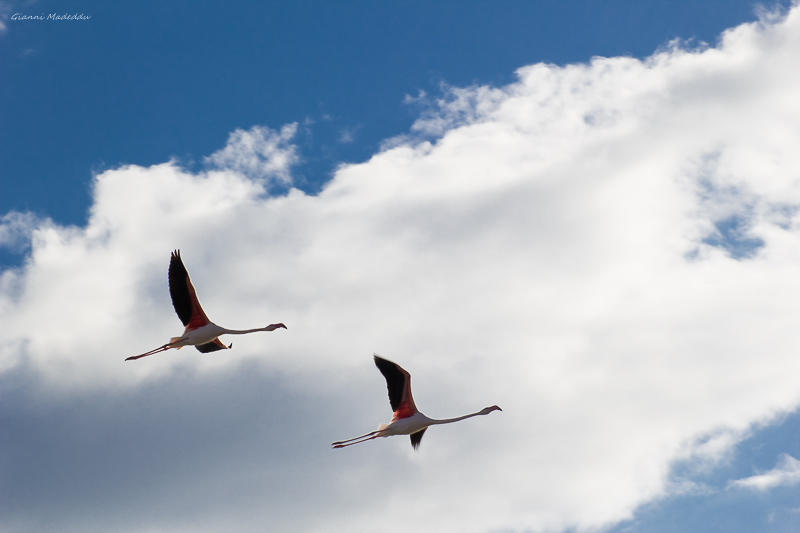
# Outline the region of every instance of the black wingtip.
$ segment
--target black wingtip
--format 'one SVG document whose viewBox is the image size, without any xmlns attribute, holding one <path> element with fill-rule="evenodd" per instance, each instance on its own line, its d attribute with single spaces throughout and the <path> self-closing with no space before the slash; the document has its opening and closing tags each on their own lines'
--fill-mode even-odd
<svg viewBox="0 0 800 533">
<path fill-rule="evenodd" d="M 423 436 L 427 428 L 423 429 L 410 435 L 411 444 L 414 450 L 417 450 L 421 442 Z"/>
<path fill-rule="evenodd" d="M 393 374 L 397 372 L 400 367 L 395 363 L 376 354 L 373 354 L 374 363 L 378 368 L 384 376 L 389 372 Z"/>
</svg>

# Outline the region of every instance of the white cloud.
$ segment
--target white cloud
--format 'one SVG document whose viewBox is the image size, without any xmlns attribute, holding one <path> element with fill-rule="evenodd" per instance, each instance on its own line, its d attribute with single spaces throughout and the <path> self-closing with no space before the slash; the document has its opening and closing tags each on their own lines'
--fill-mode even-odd
<svg viewBox="0 0 800 533">
<path fill-rule="evenodd" d="M 732 487 L 741 487 L 759 491 L 765 491 L 780 486 L 793 486 L 800 483 L 800 461 L 786 454 L 782 454 L 775 468 L 765 473 L 738 480 L 732 481 L 729 486 Z"/>
<path fill-rule="evenodd" d="M 216 152 L 205 159 L 207 163 L 215 166 L 222 170 L 230 170 L 240 172 L 252 179 L 269 178 L 284 184 L 291 184 L 290 167 L 298 162 L 296 147 L 290 143 L 297 130 L 297 124 L 293 123 L 284 126 L 279 132 L 266 127 L 254 126 L 248 131 L 238 129 L 231 133 L 225 148 Z"/>
<path fill-rule="evenodd" d="M 416 403 L 431 417 L 448 417 L 497 403 L 505 412 L 429 430 L 418 454 L 400 437 L 307 458 L 308 443 L 255 468 L 264 475 L 283 464 L 297 465 L 292 477 L 314 482 L 307 509 L 286 530 L 387 531 L 590 530 L 627 518 L 638 505 L 668 493 L 671 463 L 698 455 L 709 462 L 724 455 L 750 428 L 800 403 L 800 276 L 800 100 L 800 73 L 795 67 L 800 48 L 800 10 L 794 8 L 785 19 L 748 24 L 726 32 L 718 47 L 697 51 L 669 48 L 648 59 L 596 58 L 588 65 L 534 65 L 518 70 L 519 81 L 507 87 L 458 89 L 435 115 L 423 116 L 415 131 L 442 136 L 435 142 L 402 143 L 361 164 L 344 166 L 317 197 L 293 189 L 284 197 L 265 197 L 263 176 L 289 176 L 293 124 L 276 133 L 262 128 L 233 133 L 227 147 L 209 158 L 221 170 L 194 175 L 171 164 L 110 170 L 96 177 L 94 205 L 86 228 L 41 227 L 33 232 L 31 259 L 15 276 L 14 291 L 0 291 L 1 354 L 6 370 L 25 363 L 49 388 L 67 396 L 77 390 L 137 391 L 186 368 L 210 376 L 246 361 L 260 361 L 267 372 L 283 377 L 299 397 L 325 398 L 317 413 L 273 427 L 285 442 L 302 437 L 295 425 L 332 428 L 328 441 L 360 435 L 389 419 L 385 385 L 370 359 L 374 351 L 405 366 L 414 376 Z M 203 355 L 188 349 L 123 364 L 124 357 L 158 346 L 182 329 L 171 308 L 165 280 L 169 250 L 179 247 L 209 317 L 227 327 L 255 327 L 282 320 L 289 330 L 239 338 L 230 352 Z M 278 509 L 261 485 L 227 479 L 210 491 L 215 502 L 255 486 L 259 504 L 228 515 L 227 529 L 254 529 Z M 323 505 L 326 493 L 337 495 L 337 506 Z"/>
<path fill-rule="evenodd" d="M 37 218 L 34 214 L 12 211 L 0 217 L 0 246 L 17 250 L 29 245 L 31 235 L 35 228 L 39 227 L 45 223 Z"/>
</svg>

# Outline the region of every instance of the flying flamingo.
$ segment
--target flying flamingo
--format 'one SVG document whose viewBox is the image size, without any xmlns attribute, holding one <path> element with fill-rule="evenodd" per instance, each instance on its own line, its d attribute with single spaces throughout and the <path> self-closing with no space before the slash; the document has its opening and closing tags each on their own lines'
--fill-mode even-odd
<svg viewBox="0 0 800 533">
<path fill-rule="evenodd" d="M 412 378 L 408 372 L 395 363 L 374 355 L 374 362 L 387 381 L 390 404 L 394 412 L 390 424 L 380 424 L 378 430 L 355 438 L 332 443 L 333 448 L 342 448 L 377 438 L 398 435 L 410 435 L 412 447 L 416 450 L 427 428 L 432 425 L 453 423 L 468 418 L 480 415 L 485 415 L 496 410 L 502 410 L 496 405 L 485 408 L 478 412 L 455 418 L 438 420 L 429 418 L 417 410 L 412 397 L 410 382 Z"/>
<path fill-rule="evenodd" d="M 134 360 L 174 348 L 179 349 L 185 346 L 194 345 L 199 352 L 206 353 L 232 348 L 232 343 L 226 347 L 218 338 L 223 334 L 244 334 L 262 331 L 272 331 L 278 328 L 287 328 L 283 323 L 273 324 L 263 328 L 244 330 L 232 330 L 220 327 L 209 320 L 198 301 L 195 290 L 191 282 L 187 271 L 181 259 L 179 250 L 172 251 L 168 275 L 170 293 L 174 309 L 185 327 L 185 331 L 181 337 L 172 337 L 170 342 L 158 348 L 140 355 L 129 357 L 124 360 Z"/>
</svg>

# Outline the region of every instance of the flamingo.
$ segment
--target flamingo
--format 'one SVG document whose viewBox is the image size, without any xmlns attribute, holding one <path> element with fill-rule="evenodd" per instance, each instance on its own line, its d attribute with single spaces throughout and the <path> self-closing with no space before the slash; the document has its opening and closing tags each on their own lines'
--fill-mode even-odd
<svg viewBox="0 0 800 533">
<path fill-rule="evenodd" d="M 197 296 L 186 269 L 181 259 L 179 250 L 172 251 L 168 274 L 170 293 L 174 309 L 185 327 L 185 331 L 181 337 L 172 337 L 169 343 L 148 352 L 135 356 L 128 357 L 124 360 L 134 360 L 174 348 L 179 349 L 184 346 L 193 345 L 199 352 L 206 353 L 232 348 L 232 343 L 226 347 L 218 338 L 223 334 L 233 334 L 237 335 L 263 331 L 272 331 L 279 328 L 287 329 L 283 323 L 272 324 L 266 327 L 246 330 L 232 330 L 220 327 L 209 320 L 198 301 Z"/>
<path fill-rule="evenodd" d="M 387 437 L 397 435 L 410 435 L 412 447 L 416 450 L 420 444 L 422 437 L 429 426 L 455 422 L 479 415 L 486 415 L 493 411 L 502 409 L 496 405 L 491 406 L 474 413 L 451 419 L 432 419 L 419 412 L 414 403 L 411 391 L 411 377 L 409 373 L 398 365 L 375 354 L 374 359 L 375 364 L 386 379 L 391 408 L 394 412 L 390 424 L 380 424 L 378 430 L 366 434 L 359 437 L 332 443 L 333 448 L 337 449 L 368 441 L 380 437 Z"/>
</svg>

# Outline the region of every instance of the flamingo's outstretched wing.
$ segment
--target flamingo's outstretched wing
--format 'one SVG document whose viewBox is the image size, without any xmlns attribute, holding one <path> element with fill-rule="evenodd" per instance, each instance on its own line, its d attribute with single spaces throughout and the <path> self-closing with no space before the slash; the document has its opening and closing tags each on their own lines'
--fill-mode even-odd
<svg viewBox="0 0 800 533">
<path fill-rule="evenodd" d="M 204 326 L 210 322 L 203 310 L 197 298 L 195 290 L 191 282 L 187 271 L 181 259 L 179 250 L 175 250 L 172 254 L 168 273 L 170 293 L 174 309 L 183 324 L 189 329 L 194 329 Z"/>
<path fill-rule="evenodd" d="M 217 338 L 212 341 L 208 343 L 200 345 L 195 346 L 197 350 L 203 353 L 208 353 L 221 350 L 228 349 L 232 348 L 232 343 L 228 346 L 226 346 Z"/>
<path fill-rule="evenodd" d="M 393 420 L 410 417 L 417 412 L 411 392 L 411 377 L 409 373 L 397 364 L 382 358 L 377 355 L 374 355 L 375 364 L 386 379 L 390 403 L 394 413 Z"/>
</svg>

